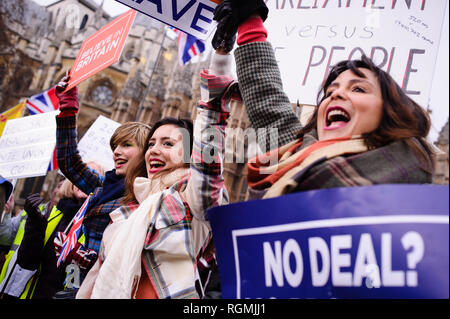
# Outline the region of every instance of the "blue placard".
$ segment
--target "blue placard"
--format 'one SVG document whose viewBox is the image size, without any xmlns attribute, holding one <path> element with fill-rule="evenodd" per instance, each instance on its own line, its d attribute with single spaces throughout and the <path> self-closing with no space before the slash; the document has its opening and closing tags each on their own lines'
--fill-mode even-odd
<svg viewBox="0 0 450 319">
<path fill-rule="evenodd" d="M 209 213 L 217 253 L 223 298 L 449 298 L 449 187 L 439 185 L 376 185 L 378 186 L 338 188 L 295 193 L 272 199 L 243 202 L 212 208 Z"/>
</svg>

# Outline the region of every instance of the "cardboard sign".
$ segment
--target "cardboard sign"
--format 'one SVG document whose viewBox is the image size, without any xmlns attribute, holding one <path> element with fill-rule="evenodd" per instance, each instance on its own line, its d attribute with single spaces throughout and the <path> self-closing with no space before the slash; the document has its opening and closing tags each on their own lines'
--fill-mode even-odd
<svg viewBox="0 0 450 319">
<path fill-rule="evenodd" d="M 121 55 L 127 37 L 134 20 L 136 14 L 136 10 L 129 10 L 102 28 L 86 40 L 84 40 L 70 73 L 71 78 L 68 86 L 65 91 L 67 91 L 81 82 L 118 61 Z"/>
<path fill-rule="evenodd" d="M 2 135 L 0 138 L 0 174 L 6 178 L 11 179 L 40 176 L 46 175 L 48 169 L 50 160 L 52 157 L 56 142 L 56 123 L 55 116 L 60 113 L 57 111 L 44 113 L 7 121 Z"/>
<path fill-rule="evenodd" d="M 216 23 L 213 19 L 213 13 L 216 6 L 221 0 L 140 0 L 115 0 L 142 13 L 194 36 L 201 40 L 206 40 L 216 28 Z"/>
<path fill-rule="evenodd" d="M 110 170 L 114 168 L 113 154 L 110 147 L 110 138 L 114 132 L 121 124 L 110 119 L 100 115 L 80 140 L 78 144 L 78 149 L 84 162 L 88 162 L 93 160 L 101 164 L 106 171 Z"/>
<path fill-rule="evenodd" d="M 376 185 L 378 186 L 338 188 L 295 193 L 271 199 L 245 202 L 216 207 L 209 211 L 214 241 L 217 251 L 223 298 L 449 298 L 449 187 L 439 185 Z"/>
<path fill-rule="evenodd" d="M 274 47 L 282 78 L 284 90 L 293 104 L 298 101 L 302 104 L 316 104 L 316 96 L 330 66 L 347 59 L 359 59 L 363 53 L 370 57 L 384 70 L 388 72 L 410 97 L 423 107 L 428 105 L 431 88 L 447 0 L 423 1 L 424 0 L 400 1 L 381 0 L 373 1 L 340 1 L 312 0 L 300 1 L 268 0 L 266 3 L 270 11 L 265 24 L 268 31 L 268 39 Z"/>
</svg>

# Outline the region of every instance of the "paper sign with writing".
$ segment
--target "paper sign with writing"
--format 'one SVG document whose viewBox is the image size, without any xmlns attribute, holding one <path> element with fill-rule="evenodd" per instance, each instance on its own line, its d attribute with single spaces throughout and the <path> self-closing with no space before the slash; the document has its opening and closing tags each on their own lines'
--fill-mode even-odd
<svg viewBox="0 0 450 319">
<path fill-rule="evenodd" d="M 103 27 L 97 32 L 84 41 L 70 72 L 71 77 L 66 91 L 83 81 L 118 61 L 121 55 L 127 37 L 134 20 L 136 14 L 136 10 L 129 10 Z"/>
<path fill-rule="evenodd" d="M 362 52 L 373 59 L 376 64 L 389 73 L 411 98 L 424 107 L 427 106 L 431 88 L 447 0 L 426 1 L 422 0 L 398 1 L 385 0 L 369 1 L 340 1 L 312 0 L 300 1 L 268 0 L 266 3 L 270 11 L 265 25 L 268 30 L 268 39 L 273 45 L 279 65 L 285 91 L 293 103 L 298 101 L 302 104 L 316 104 L 316 95 L 329 67 L 342 60 L 361 58 Z"/>
<path fill-rule="evenodd" d="M 213 19 L 213 13 L 216 6 L 222 0 L 135 0 L 115 0 L 121 3 L 149 16 L 194 36 L 199 39 L 204 40 L 208 38 L 215 29 L 216 23 Z"/>
<path fill-rule="evenodd" d="M 378 186 L 338 188 L 301 192 L 265 200 L 258 200 L 216 207 L 208 211 L 217 253 L 223 298 L 449 298 L 449 187 L 440 185 L 376 185 Z"/>
<path fill-rule="evenodd" d="M 60 112 L 58 111 L 44 113 L 7 121 L 5 127 L 4 131 L 0 139 L 0 175 L 10 179 L 42 176 L 46 174 L 56 143 L 56 123 L 55 116 Z"/>
<path fill-rule="evenodd" d="M 100 115 L 80 140 L 78 144 L 78 149 L 83 160 L 85 162 L 93 160 L 101 164 L 106 170 L 110 170 L 114 168 L 113 154 L 110 147 L 110 139 L 116 128 L 120 126 L 120 123 L 114 121 L 101 115 Z"/>
</svg>

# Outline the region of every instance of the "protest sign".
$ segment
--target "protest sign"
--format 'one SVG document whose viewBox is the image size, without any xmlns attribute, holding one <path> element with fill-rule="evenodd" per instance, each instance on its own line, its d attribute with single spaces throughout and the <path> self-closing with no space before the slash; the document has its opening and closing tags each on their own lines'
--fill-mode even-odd
<svg viewBox="0 0 450 319">
<path fill-rule="evenodd" d="M 2 135 L 0 138 L 0 175 L 10 179 L 23 178 L 27 177 L 42 176 L 46 174 L 56 143 L 56 123 L 55 116 L 60 112 L 58 111 L 48 112 L 7 121 Z"/>
<path fill-rule="evenodd" d="M 136 14 L 136 10 L 129 10 L 103 27 L 97 32 L 84 41 L 73 65 L 70 72 L 71 77 L 68 86 L 65 91 L 67 91 L 81 82 L 118 61 L 121 55 L 127 37 L 134 20 Z"/>
<path fill-rule="evenodd" d="M 422 0 L 397 1 L 385 0 L 369 1 L 285 0 L 266 0 L 270 12 L 265 24 L 269 34 L 268 39 L 273 45 L 279 65 L 285 91 L 293 103 L 298 100 L 301 104 L 316 104 L 316 95 L 329 67 L 342 60 L 360 58 L 362 53 L 373 58 L 376 64 L 389 73 L 411 98 L 424 107 L 428 105 L 431 88 L 447 0 L 426 1 Z"/>
<path fill-rule="evenodd" d="M 216 28 L 216 23 L 213 19 L 213 13 L 216 6 L 222 0 L 174 0 L 170 1 L 154 0 L 150 1 L 134 0 L 115 0 L 121 3 L 151 17 L 185 32 L 201 40 L 206 40 Z"/>
<path fill-rule="evenodd" d="M 210 209 L 208 213 L 211 223 L 217 253 L 223 298 L 449 298 L 449 187 L 440 185 L 378 185 L 373 186 L 340 188 L 301 192 L 270 199 L 231 204 Z"/>
<path fill-rule="evenodd" d="M 94 160 L 102 165 L 106 171 L 114 168 L 113 154 L 110 147 L 110 139 L 116 128 L 120 126 L 120 123 L 114 121 L 101 115 L 100 115 L 80 140 L 78 144 L 78 149 L 84 162 L 88 162 Z"/>
</svg>

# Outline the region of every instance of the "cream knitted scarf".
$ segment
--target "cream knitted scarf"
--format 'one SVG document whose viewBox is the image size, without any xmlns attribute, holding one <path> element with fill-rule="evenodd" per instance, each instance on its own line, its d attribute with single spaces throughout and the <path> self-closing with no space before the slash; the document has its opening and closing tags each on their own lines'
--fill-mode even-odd
<svg viewBox="0 0 450 319">
<path fill-rule="evenodd" d="M 134 191 L 140 206 L 132 213 L 128 219 L 121 218 L 111 213 L 114 222 L 105 230 L 103 239 L 105 259 L 101 266 L 92 291 L 91 298 L 97 298 L 110 299 L 114 298 L 123 299 L 127 299 L 134 298 L 141 275 L 141 256 L 149 225 L 159 205 L 162 195 L 162 191 L 188 175 L 190 169 L 180 168 L 169 174 L 157 179 L 151 179 L 140 177 L 136 178 L 134 185 Z"/>
</svg>

